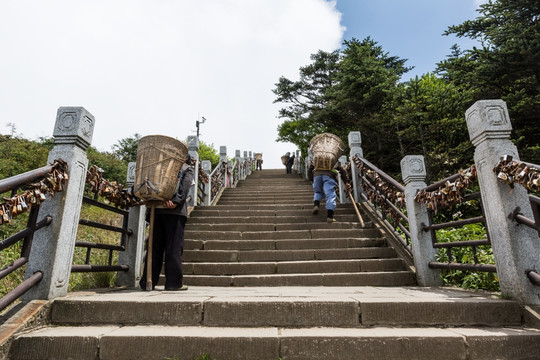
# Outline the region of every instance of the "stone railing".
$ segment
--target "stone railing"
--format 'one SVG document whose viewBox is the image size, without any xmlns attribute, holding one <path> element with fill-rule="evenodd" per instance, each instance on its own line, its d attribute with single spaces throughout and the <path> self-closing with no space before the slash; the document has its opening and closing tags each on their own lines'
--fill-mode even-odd
<svg viewBox="0 0 540 360">
<path fill-rule="evenodd" d="M 399 184 L 362 158 L 361 137 L 359 132 L 349 133 L 350 158 L 356 161 L 357 166 L 351 166 L 354 194 L 356 199 L 363 199 L 367 209 L 378 212 L 383 222 L 392 218 L 391 231 L 403 237 L 402 245 L 412 252 L 418 283 L 423 286 L 441 286 L 440 269 L 452 269 L 497 272 L 501 292 L 520 302 L 528 304 L 540 304 L 540 275 L 539 202 L 537 197 L 528 195 L 525 186 L 509 184 L 508 176 L 516 178 L 513 174 L 506 176 L 499 166 L 502 159 L 519 161 L 518 151 L 510 139 L 511 125 L 505 103 L 500 100 L 477 101 L 465 114 L 471 140 L 475 147 L 474 166 L 428 187 L 425 183 L 426 173 L 423 157 L 415 155 L 406 156 L 401 162 L 402 178 L 406 185 Z M 491 244 L 496 265 L 484 264 L 457 264 L 449 259 L 449 263 L 436 263 L 437 249 L 458 246 L 478 246 Z M 459 244 L 439 244 L 434 236 L 435 230 L 445 227 L 455 227 L 476 222 L 486 224 L 487 240 L 464 241 Z M 471 200 L 479 201 L 482 215 L 443 224 L 434 224 L 431 212 L 449 205 L 454 201 L 461 202 Z M 524 181 L 515 183 L 537 186 L 540 182 L 536 174 L 537 165 L 524 163 L 519 173 Z M 478 177 L 479 194 L 466 194 L 462 191 L 474 177 Z M 403 192 L 405 207 L 400 209 L 395 200 L 400 198 L 398 192 Z M 393 195 L 389 192 L 390 186 L 395 188 Z M 401 219 L 408 220 L 402 224 Z"/>
<path fill-rule="evenodd" d="M 28 300 L 57 298 L 67 294 L 71 272 L 86 272 L 107 271 L 117 272 L 116 282 L 118 286 L 136 287 L 140 278 L 144 251 L 146 220 L 146 208 L 128 189 L 133 185 L 136 163 L 129 163 L 126 188 L 102 178 L 102 171 L 93 165 L 89 170 L 86 150 L 91 143 L 95 118 L 82 107 L 61 107 L 58 111 L 53 136 L 56 144 L 49 154 L 48 161 L 51 165 L 7 179 L 0 180 L 0 194 L 10 190 L 13 196 L 6 202 L 0 204 L 1 218 L 0 224 L 11 221 L 12 217 L 27 211 L 30 213 L 27 228 L 0 242 L 0 252 L 20 241 L 22 250 L 19 259 L 0 270 L 0 280 L 22 266 L 26 264 L 25 281 L 0 299 L 0 311 L 18 299 Z M 244 158 L 239 158 L 240 151 L 236 151 L 237 156 L 233 161 L 227 160 L 226 146 L 220 147 L 220 164 L 212 171 L 210 161 L 200 161 L 198 156 L 199 142 L 197 136 L 189 136 L 187 142 L 189 155 L 195 160 L 194 183 L 188 194 L 188 207 L 214 205 L 225 188 L 232 187 L 252 173 L 255 162 L 250 153 L 244 152 Z M 79 225 L 121 233 L 121 241 L 117 246 L 76 240 Z M 92 206 L 97 206 L 122 216 L 122 228 L 79 218 L 83 202 Z M 108 265 L 93 265 L 89 263 L 90 254 L 95 248 L 110 252 Z M 75 246 L 86 249 L 86 264 L 73 264 Z M 95 195 L 93 199 L 85 196 L 85 183 Z M 112 264 L 112 251 L 118 251 L 117 264 Z M 98 197 L 106 199 L 111 205 L 98 202 Z M 17 193 L 24 186 L 25 191 Z"/>
</svg>

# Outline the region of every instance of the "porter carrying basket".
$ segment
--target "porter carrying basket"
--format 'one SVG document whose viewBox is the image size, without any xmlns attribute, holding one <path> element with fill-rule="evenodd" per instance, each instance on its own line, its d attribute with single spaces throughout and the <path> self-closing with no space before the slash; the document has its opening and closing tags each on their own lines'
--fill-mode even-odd
<svg viewBox="0 0 540 360">
<path fill-rule="evenodd" d="M 178 140 L 167 136 L 157 135 L 150 135 L 141 138 L 138 143 L 134 188 L 136 196 L 146 201 L 165 201 L 169 200 L 173 197 L 178 181 L 178 174 L 185 160 L 188 150 L 185 144 Z"/>
<path fill-rule="evenodd" d="M 314 166 L 315 170 L 331 170 L 343 153 L 345 148 L 343 143 L 339 137 L 330 133 L 324 133 L 315 136 L 310 142 L 309 148 L 313 156 Z"/>
<path fill-rule="evenodd" d="M 262 153 L 255 153 L 254 155 L 256 160 L 262 160 Z"/>
</svg>

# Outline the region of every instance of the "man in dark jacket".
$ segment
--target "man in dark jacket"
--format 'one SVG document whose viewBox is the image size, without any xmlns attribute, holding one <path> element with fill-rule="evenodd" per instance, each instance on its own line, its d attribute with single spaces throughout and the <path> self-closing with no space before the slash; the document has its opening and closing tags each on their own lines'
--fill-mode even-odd
<svg viewBox="0 0 540 360">
<path fill-rule="evenodd" d="M 188 215 L 187 210 L 188 195 L 193 179 L 193 164 L 190 156 L 188 155 L 182 168 L 179 175 L 178 189 L 172 199 L 163 203 L 163 207 L 156 208 L 155 212 L 152 255 L 152 283 L 154 288 L 158 282 L 164 260 L 165 264 L 165 290 L 187 290 L 187 286 L 183 284 L 182 262 L 182 258 L 184 243 L 184 230 Z M 147 267 L 145 265 L 143 275 L 140 281 L 140 287 L 146 290 L 146 285 Z"/>
<path fill-rule="evenodd" d="M 315 170 L 313 163 L 308 169 L 308 178 L 313 181 L 314 197 L 314 206 L 312 212 L 315 216 L 319 211 L 320 202 L 324 196 L 326 199 L 327 221 L 329 223 L 335 222 L 334 213 L 336 206 L 337 175 L 339 171 L 342 180 L 345 184 L 347 193 L 351 188 L 347 172 L 341 166 L 339 160 L 331 170 Z"/>
<path fill-rule="evenodd" d="M 292 168 L 294 164 L 295 156 L 294 154 L 288 158 L 286 165 L 286 173 L 288 174 L 292 174 Z"/>
</svg>

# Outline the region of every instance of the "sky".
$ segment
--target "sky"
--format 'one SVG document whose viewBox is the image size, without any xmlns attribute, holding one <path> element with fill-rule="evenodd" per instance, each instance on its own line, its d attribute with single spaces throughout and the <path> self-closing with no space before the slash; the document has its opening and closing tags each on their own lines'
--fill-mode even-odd
<svg viewBox="0 0 540 360">
<path fill-rule="evenodd" d="M 448 55 L 452 44 L 457 43 L 464 49 L 472 47 L 472 41 L 441 35 L 448 27 L 476 17 L 480 0 L 151 0 L 0 0 L 0 134 L 16 134 L 28 139 L 52 136 L 57 109 L 62 106 L 82 106 L 95 117 L 92 145 L 101 151 L 111 151 L 114 144 L 137 133 L 142 136 L 160 134 L 183 140 L 196 133 L 196 120 L 207 119 L 200 126 L 200 140 L 218 149 L 226 145 L 228 157 L 235 157 L 235 150 L 263 153 L 263 168 L 283 168 L 280 158 L 285 152 L 297 150 L 293 144 L 277 142 L 278 110 L 286 104 L 273 103 L 275 96 L 272 91 L 281 76 L 297 81 L 300 67 L 310 63 L 310 55 L 320 50 L 329 52 L 340 49 L 344 40 L 372 38 L 390 55 L 407 60 L 406 65 L 416 67 L 404 76 L 403 81 L 435 70 L 436 64 Z"/>
</svg>

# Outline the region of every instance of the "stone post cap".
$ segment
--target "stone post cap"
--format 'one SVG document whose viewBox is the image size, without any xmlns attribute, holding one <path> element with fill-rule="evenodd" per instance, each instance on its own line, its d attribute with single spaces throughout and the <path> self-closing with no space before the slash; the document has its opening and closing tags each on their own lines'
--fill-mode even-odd
<svg viewBox="0 0 540 360">
<path fill-rule="evenodd" d="M 339 158 L 339 162 L 343 165 L 346 164 L 347 160 L 347 157 L 346 156 L 342 156 Z"/>
<path fill-rule="evenodd" d="M 252 151 L 249 151 L 249 158 L 253 157 L 252 156 Z"/>
<path fill-rule="evenodd" d="M 95 121 L 95 117 L 82 107 L 60 107 L 57 112 L 57 116 L 53 134 L 55 144 L 73 144 L 85 150 L 89 147 L 92 141 Z"/>
<path fill-rule="evenodd" d="M 220 154 L 225 154 L 226 156 L 227 151 L 227 147 L 225 146 L 220 146 L 220 151 L 219 149 Z"/>
<path fill-rule="evenodd" d="M 466 111 L 465 116 L 471 142 L 476 146 L 487 139 L 508 139 L 512 129 L 506 103 L 502 100 L 499 99 L 495 100 L 481 100 L 477 101 Z"/>
<path fill-rule="evenodd" d="M 348 142 L 350 147 L 351 147 L 355 146 L 360 147 L 362 143 L 361 138 L 361 133 L 358 131 L 352 131 L 354 132 L 350 132 L 348 136 Z"/>
<path fill-rule="evenodd" d="M 426 171 L 423 156 L 419 155 L 408 155 L 403 158 L 400 163 L 403 181 L 407 184 L 413 181 L 425 181 L 426 175 Z"/>
<path fill-rule="evenodd" d="M 126 182 L 129 184 L 133 184 L 135 180 L 135 174 L 136 162 L 129 162 L 128 164 Z"/>
<path fill-rule="evenodd" d="M 247 158 L 248 156 L 248 152 L 246 151 L 244 151 L 244 158 Z"/>
<path fill-rule="evenodd" d="M 199 140 L 197 136 L 190 135 L 187 139 L 187 145 L 189 150 L 193 150 L 198 151 L 199 149 Z"/>
<path fill-rule="evenodd" d="M 235 157 L 240 157 L 241 155 L 241 151 L 240 150 L 236 150 L 235 153 Z"/>
<path fill-rule="evenodd" d="M 211 171 L 211 166 L 212 168 L 211 161 L 209 160 L 203 160 L 201 163 L 202 168 L 206 173 L 210 173 Z"/>
</svg>

